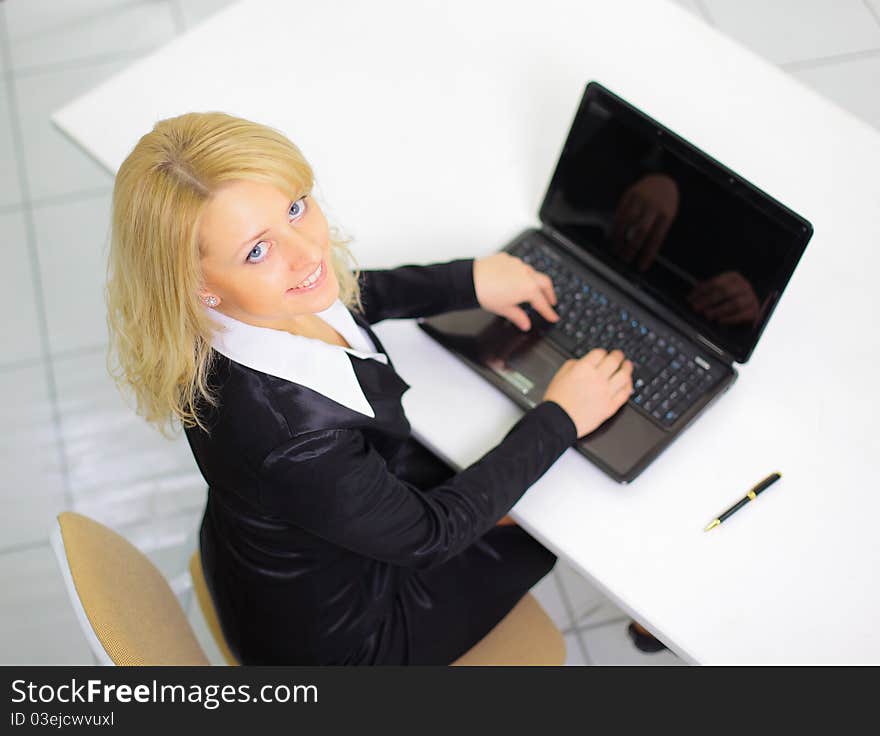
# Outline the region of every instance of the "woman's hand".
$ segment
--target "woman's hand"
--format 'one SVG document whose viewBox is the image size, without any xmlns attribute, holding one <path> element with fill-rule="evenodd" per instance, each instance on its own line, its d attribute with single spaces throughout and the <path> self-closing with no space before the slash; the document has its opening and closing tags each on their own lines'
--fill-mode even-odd
<svg viewBox="0 0 880 736">
<path fill-rule="evenodd" d="M 524 310 L 517 305 L 524 302 L 529 303 L 536 312 L 552 323 L 560 319 L 551 305 L 557 302 L 552 282 L 549 276 L 538 271 L 520 259 L 504 251 L 486 257 L 474 260 L 474 283 L 476 295 L 480 305 L 485 310 L 506 318 L 525 331 L 531 329 L 531 321 Z"/>
<path fill-rule="evenodd" d="M 568 359 L 557 371 L 547 388 L 542 400 L 552 400 L 561 406 L 575 423 L 578 439 L 590 433 L 621 408 L 633 391 L 632 377 L 633 363 L 629 360 L 625 360 L 623 352 L 617 349 L 608 352 L 597 347 L 579 359 Z"/>
</svg>

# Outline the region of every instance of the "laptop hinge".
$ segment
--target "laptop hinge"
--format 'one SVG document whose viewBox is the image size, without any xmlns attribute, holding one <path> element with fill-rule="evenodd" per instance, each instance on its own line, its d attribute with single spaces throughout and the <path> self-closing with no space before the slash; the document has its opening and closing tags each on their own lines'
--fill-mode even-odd
<svg viewBox="0 0 880 736">
<path fill-rule="evenodd" d="M 706 349 L 726 365 L 731 366 L 735 361 L 732 355 L 706 338 L 695 328 L 650 295 L 636 287 L 604 263 L 561 233 L 543 222 L 540 232 L 564 249 L 569 255 L 583 263 L 639 303 L 673 326 L 678 331 Z"/>
</svg>

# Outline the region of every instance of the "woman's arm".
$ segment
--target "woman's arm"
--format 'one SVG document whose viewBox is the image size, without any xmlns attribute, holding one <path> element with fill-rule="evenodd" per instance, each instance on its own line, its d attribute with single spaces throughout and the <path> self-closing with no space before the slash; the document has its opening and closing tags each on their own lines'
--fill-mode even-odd
<svg viewBox="0 0 880 736">
<path fill-rule="evenodd" d="M 524 414 L 499 444 L 479 460 L 434 488 L 423 490 L 394 476 L 388 469 L 384 458 L 367 442 L 361 431 L 344 429 L 307 432 L 274 449 L 263 462 L 260 475 L 260 503 L 267 514 L 293 524 L 352 552 L 396 565 L 425 569 L 437 566 L 462 551 L 491 528 L 576 440 L 576 427 L 567 413 L 555 402 L 546 400 Z"/>
<path fill-rule="evenodd" d="M 366 321 L 371 324 L 387 319 L 426 317 L 451 311 L 479 307 L 474 285 L 473 257 L 428 265 L 406 265 L 388 270 L 361 270 L 358 281 L 361 289 L 361 297 Z"/>
</svg>

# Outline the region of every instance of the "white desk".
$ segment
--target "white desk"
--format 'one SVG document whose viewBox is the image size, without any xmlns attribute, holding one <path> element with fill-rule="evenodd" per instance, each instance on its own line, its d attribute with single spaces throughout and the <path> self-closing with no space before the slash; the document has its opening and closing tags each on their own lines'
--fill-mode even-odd
<svg viewBox="0 0 880 736">
<path fill-rule="evenodd" d="M 534 535 L 569 561 L 687 660 L 697 662 L 880 662 L 879 487 L 873 462 L 880 454 L 876 422 L 880 409 L 873 380 L 880 356 L 874 283 L 880 268 L 880 134 L 680 9 L 661 0 L 622 2 L 357 2 L 347 0 L 307 5 L 275 0 L 232 6 L 69 105 L 54 117 L 58 125 L 113 171 L 155 120 L 193 110 L 221 109 L 278 127 L 301 147 L 316 171 L 319 197 L 330 217 L 355 239 L 354 251 L 365 268 L 489 254 L 524 227 L 532 224 L 586 81 L 597 79 L 811 220 L 816 233 L 751 361 L 742 368 L 738 383 L 631 486 L 617 486 L 572 449 L 515 505 L 514 516 Z M 522 411 L 427 338 L 411 321 L 381 324 L 379 333 L 411 388 L 404 404 L 416 434 L 455 465 L 467 466 L 498 442 Z M 757 502 L 708 535 L 702 527 L 761 477 L 778 468 L 784 479 Z"/>
</svg>

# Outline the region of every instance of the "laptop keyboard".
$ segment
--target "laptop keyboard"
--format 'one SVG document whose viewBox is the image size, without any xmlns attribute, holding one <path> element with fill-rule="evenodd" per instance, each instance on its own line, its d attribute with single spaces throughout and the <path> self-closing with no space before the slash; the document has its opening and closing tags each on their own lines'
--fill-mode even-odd
<svg viewBox="0 0 880 736">
<path fill-rule="evenodd" d="M 558 301 L 554 308 L 561 318 L 556 324 L 546 321 L 529 306 L 526 311 L 543 336 L 572 357 L 579 358 L 595 348 L 620 349 L 633 364 L 633 392 L 628 403 L 663 426 L 669 427 L 721 378 L 721 370 L 700 355 L 696 348 L 680 338 L 646 315 L 620 303 L 606 293 L 583 274 L 576 273 L 550 248 L 533 240 L 524 240 L 507 250 L 551 278 Z"/>
</svg>

